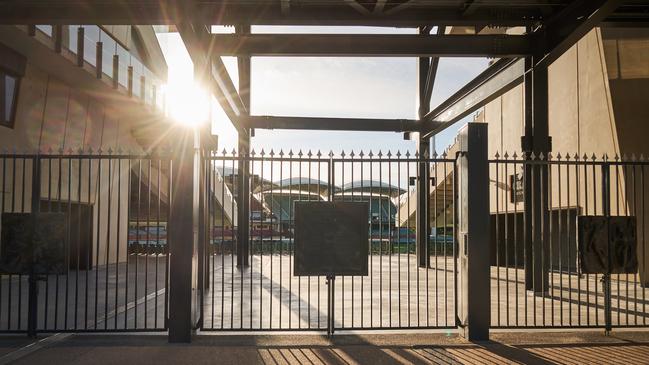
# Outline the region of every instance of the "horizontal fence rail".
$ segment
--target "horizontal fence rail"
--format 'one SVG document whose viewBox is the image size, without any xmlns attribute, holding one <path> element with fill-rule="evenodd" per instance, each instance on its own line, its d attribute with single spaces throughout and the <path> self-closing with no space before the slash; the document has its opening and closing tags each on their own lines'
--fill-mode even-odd
<svg viewBox="0 0 649 365">
<path fill-rule="evenodd" d="M 223 196 L 209 198 L 211 215 L 207 256 L 207 288 L 204 292 L 202 330 L 326 330 L 328 321 L 328 289 L 325 277 L 293 277 L 294 217 L 294 201 L 366 201 L 370 207 L 368 276 L 336 277 L 333 296 L 334 329 L 417 328 L 440 328 L 455 327 L 456 307 L 456 271 L 454 182 L 455 160 L 443 156 L 423 159 L 408 153 L 342 153 L 338 155 L 307 152 L 271 152 L 240 156 L 234 153 L 217 153 L 208 158 L 207 187 Z M 431 190 L 430 213 L 435 226 L 428 238 L 429 267 L 418 267 L 415 234 L 415 206 L 414 183 L 420 163 L 430 165 L 433 186 Z M 241 160 L 249 162 L 250 201 L 249 232 L 249 267 L 237 267 L 237 225 L 232 218 L 238 208 L 238 167 Z M 228 190 L 234 195 L 229 208 L 218 204 L 227 200 Z"/>
<path fill-rule="evenodd" d="M 596 157 L 592 155 L 554 155 L 545 156 L 497 154 L 490 162 L 491 238 L 492 327 L 503 328 L 532 327 L 601 327 L 605 328 L 647 326 L 647 310 L 647 243 L 644 237 L 649 218 L 647 214 L 645 175 L 648 162 L 642 159 Z M 581 271 L 577 218 L 586 216 L 627 216 L 636 218 L 638 271 L 633 274 L 588 274 Z"/>
<path fill-rule="evenodd" d="M 166 237 L 170 190 L 171 161 L 168 157 L 80 151 L 56 154 L 0 154 L 1 213 L 30 213 L 34 211 L 64 213 L 67 219 L 66 233 L 68 244 L 66 255 L 68 263 L 64 274 L 39 275 L 37 283 L 38 292 L 36 330 L 41 332 L 144 331 L 165 330 L 167 325 L 168 244 Z M 28 304 L 28 275 L 0 275 L 0 332 L 27 332 Z M 33 193 L 35 186 L 40 188 L 40 202 L 33 202 Z"/>
</svg>

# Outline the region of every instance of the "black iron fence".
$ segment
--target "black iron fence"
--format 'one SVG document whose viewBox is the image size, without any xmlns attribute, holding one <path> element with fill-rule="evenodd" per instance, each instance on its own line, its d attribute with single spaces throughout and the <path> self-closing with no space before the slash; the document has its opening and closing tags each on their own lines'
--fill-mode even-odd
<svg viewBox="0 0 649 365">
<path fill-rule="evenodd" d="M 648 256 L 645 235 L 649 218 L 646 211 L 647 187 L 644 180 L 648 162 L 641 158 L 612 158 L 583 155 L 525 156 L 504 154 L 490 160 L 491 239 L 492 327 L 630 327 L 647 325 L 647 303 L 649 279 L 647 273 Z M 635 217 L 635 233 L 637 240 L 637 271 L 628 274 L 584 273 L 581 261 L 587 248 L 579 247 L 578 218 L 583 217 L 617 217 Z M 609 260 L 603 252 L 604 261 Z"/>
<path fill-rule="evenodd" d="M 326 330 L 328 321 L 328 292 L 325 277 L 293 277 L 294 212 L 293 203 L 298 200 L 317 201 L 366 201 L 370 208 L 369 236 L 370 240 L 369 275 L 364 277 L 336 277 L 333 295 L 334 329 L 413 328 L 438 328 L 455 327 L 456 302 L 455 223 L 455 159 L 442 156 L 424 158 L 408 153 L 342 153 L 338 155 L 307 152 L 252 153 L 245 157 L 223 151 L 208 158 L 213 168 L 206 185 L 218 195 L 210 198 L 209 244 L 206 251 L 207 283 L 202 310 L 202 330 Z M 431 167 L 431 195 L 429 203 L 431 229 L 427 237 L 429 266 L 418 267 L 415 224 L 416 216 L 416 197 L 414 189 L 418 165 L 423 163 Z M 237 206 L 239 173 L 237 169 L 242 159 L 249 163 L 248 180 L 250 184 L 249 242 L 238 242 Z M 249 266 L 237 266 L 237 247 L 241 244 L 249 244 Z M 234 199 L 227 199 L 230 191 Z"/>
<path fill-rule="evenodd" d="M 58 153 L 40 154 L 7 153 L 0 155 L 1 213 L 63 212 L 68 220 L 65 229 L 67 239 L 65 272 L 61 274 L 38 275 L 35 279 L 37 291 L 36 330 L 44 332 L 85 331 L 137 331 L 165 330 L 167 317 L 168 245 L 166 237 L 170 190 L 171 159 L 159 156 L 126 154 L 109 152 L 71 151 Z M 29 306 L 29 275 L 0 275 L 0 332 L 23 332 L 28 330 Z"/>
<path fill-rule="evenodd" d="M 430 158 L 398 153 L 275 153 L 271 151 L 242 157 L 234 153 L 210 154 L 204 161 L 208 219 L 203 259 L 204 267 L 200 326 L 205 330 L 326 330 L 333 314 L 333 329 L 364 329 L 455 328 L 458 309 L 457 194 L 457 160 L 444 155 Z M 647 326 L 647 268 L 645 172 L 649 163 L 641 158 L 598 158 L 583 156 L 524 157 L 505 154 L 489 161 L 491 221 L 491 328 L 628 327 Z M 1 213 L 60 212 L 67 217 L 66 273 L 37 276 L 36 330 L 45 332 L 80 331 L 144 331 L 167 330 L 169 265 L 168 220 L 171 204 L 171 159 L 166 156 L 92 152 L 38 154 L 10 153 L 0 154 Z M 337 277 L 331 299 L 325 277 L 293 277 L 294 201 L 367 201 L 369 208 L 369 276 Z M 629 274 L 585 273 L 582 267 L 583 250 L 579 245 L 579 217 L 634 217 L 637 270 Z M 30 291 L 29 275 L 0 275 L 0 332 L 24 332 L 28 330 Z M 430 194 L 426 207 L 430 228 L 424 238 L 426 251 L 418 249 L 416 184 L 421 163 L 430 167 Z M 247 161 L 250 190 L 247 242 L 239 242 L 239 162 Z M 238 265 L 240 252 L 247 252 L 249 266 Z"/>
</svg>

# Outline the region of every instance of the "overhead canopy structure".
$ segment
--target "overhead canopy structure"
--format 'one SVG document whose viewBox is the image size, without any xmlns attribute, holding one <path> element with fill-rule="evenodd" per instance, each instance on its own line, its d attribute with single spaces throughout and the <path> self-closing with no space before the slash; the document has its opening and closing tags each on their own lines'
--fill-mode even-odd
<svg viewBox="0 0 649 365">
<path fill-rule="evenodd" d="M 536 64 L 549 64 L 595 25 L 603 22 L 616 26 L 635 24 L 649 24 L 649 6 L 646 1 L 594 0 L 530 0 L 522 2 L 507 2 L 500 0 L 459 0 L 439 1 L 417 0 L 118 0 L 0 0 L 0 24 L 167 24 L 176 26 L 188 48 L 198 74 L 214 94 L 232 123 L 241 131 L 256 128 L 326 129 L 349 130 L 411 131 L 430 136 L 487 102 L 490 96 L 508 88 L 519 79 L 518 66 L 487 71 L 487 78 L 495 78 L 501 72 L 509 72 L 509 82 L 480 78 L 461 94 L 448 99 L 442 112 L 455 114 L 445 120 L 438 119 L 440 110 L 426 115 L 421 124 L 402 120 L 377 120 L 375 130 L 370 120 L 336 118 L 330 121 L 325 118 L 276 117 L 259 119 L 249 115 L 249 87 L 236 87 L 219 56 L 239 56 L 241 79 L 249 80 L 249 57 L 258 55 L 293 56 L 383 56 L 428 57 L 467 56 L 504 58 L 534 57 Z M 337 35 L 251 34 L 250 25 L 378 26 L 419 28 L 419 35 Z M 523 27 L 528 30 L 521 35 L 481 34 L 484 28 Z M 441 32 L 430 34 L 431 29 L 444 26 L 467 27 L 472 30 L 460 35 Z M 209 25 L 237 26 L 237 34 L 211 34 Z M 479 102 L 466 102 L 477 94 L 482 95 Z M 434 78 L 429 77 L 426 88 L 432 88 Z M 428 76 L 434 76 L 436 67 L 430 67 Z M 429 96 L 432 90 L 424 89 L 424 94 Z"/>
</svg>

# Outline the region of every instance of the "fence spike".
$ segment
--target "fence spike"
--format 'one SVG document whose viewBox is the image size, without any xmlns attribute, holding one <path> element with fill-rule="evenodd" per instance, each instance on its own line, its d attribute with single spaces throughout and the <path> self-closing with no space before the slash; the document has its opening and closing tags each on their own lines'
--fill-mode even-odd
<svg viewBox="0 0 649 365">
<path fill-rule="evenodd" d="M 436 150 L 434 151 L 433 152 L 432 158 L 434 159 L 437 159 L 439 156 Z"/>
<path fill-rule="evenodd" d="M 361 150 L 359 153 L 359 157 L 361 158 L 364 157 L 364 152 Z"/>
<path fill-rule="evenodd" d="M 275 154 L 273 149 L 271 147 L 271 150 L 269 154 L 272 158 Z"/>
<path fill-rule="evenodd" d="M 351 150 L 349 155 L 352 159 L 355 155 L 354 152 L 355 151 Z"/>
<path fill-rule="evenodd" d="M 594 152 L 591 157 L 592 161 L 596 161 L 597 159 L 597 158 Z"/>
<path fill-rule="evenodd" d="M 641 161 L 644 161 L 645 159 L 644 155 L 642 152 L 639 157 L 640 162 Z"/>
<path fill-rule="evenodd" d="M 500 155 L 498 151 L 496 151 L 494 157 L 497 159 L 501 158 L 500 157 Z"/>
<path fill-rule="evenodd" d="M 380 159 L 383 155 L 382 151 L 380 149 L 377 154 L 377 155 Z"/>
<path fill-rule="evenodd" d="M 312 156 L 312 151 L 309 149 L 307 153 L 307 155 L 310 159 Z"/>
<path fill-rule="evenodd" d="M 607 153 L 604 153 L 602 157 L 602 158 L 603 161 L 607 161 L 608 160 L 608 156 Z"/>
<path fill-rule="evenodd" d="M 262 148 L 260 152 L 260 156 L 263 157 L 266 155 L 264 148 Z"/>
<path fill-rule="evenodd" d="M 278 154 L 280 157 L 283 157 L 284 155 L 283 149 L 280 149 L 280 150 Z"/>
<path fill-rule="evenodd" d="M 419 157 L 419 152 L 417 151 L 414 152 L 414 157 L 418 159 Z"/>
<path fill-rule="evenodd" d="M 405 157 L 408 158 L 411 156 L 411 155 L 409 150 L 407 150 L 405 154 Z"/>
<path fill-rule="evenodd" d="M 332 150 L 331 149 L 328 155 L 330 158 L 333 158 L 334 154 Z"/>
<path fill-rule="evenodd" d="M 297 154 L 298 157 L 302 157 L 303 155 L 303 153 L 301 149 L 300 149 Z"/>
<path fill-rule="evenodd" d="M 516 151 L 515 151 L 512 156 L 513 159 L 516 160 L 518 156 Z"/>
<path fill-rule="evenodd" d="M 290 149 L 288 155 L 290 157 L 292 157 L 294 154 L 292 150 L 293 149 Z"/>
<path fill-rule="evenodd" d="M 344 158 L 345 157 L 345 153 L 343 149 L 340 154 L 340 156 Z"/>
<path fill-rule="evenodd" d="M 321 151 L 319 149 L 316 154 L 316 155 L 319 159 L 322 155 Z"/>
<path fill-rule="evenodd" d="M 401 157 L 401 153 L 400 150 L 397 150 L 396 154 L 395 154 L 397 158 L 400 158 Z"/>
<path fill-rule="evenodd" d="M 444 151 L 441 156 L 442 159 L 446 159 L 448 156 L 447 151 Z"/>
<path fill-rule="evenodd" d="M 506 150 L 503 156 L 504 159 L 508 159 L 510 157 L 507 151 Z"/>
<path fill-rule="evenodd" d="M 556 160 L 561 160 L 562 156 L 560 152 L 558 152 L 556 158 L 558 159 Z"/>
<path fill-rule="evenodd" d="M 255 150 L 253 148 L 251 152 L 250 151 L 250 156 L 255 156 L 256 154 Z"/>
<path fill-rule="evenodd" d="M 373 153 L 371 149 L 368 154 L 368 155 L 370 158 L 373 157 Z"/>
</svg>

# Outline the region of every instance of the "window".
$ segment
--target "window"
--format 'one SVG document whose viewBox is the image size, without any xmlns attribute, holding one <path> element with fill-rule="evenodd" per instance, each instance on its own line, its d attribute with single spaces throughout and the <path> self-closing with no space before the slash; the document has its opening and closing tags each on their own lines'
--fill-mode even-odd
<svg viewBox="0 0 649 365">
<path fill-rule="evenodd" d="M 14 124 L 16 109 L 20 78 L 1 69 L 0 70 L 0 125 L 1 125 L 13 128 Z"/>
</svg>

